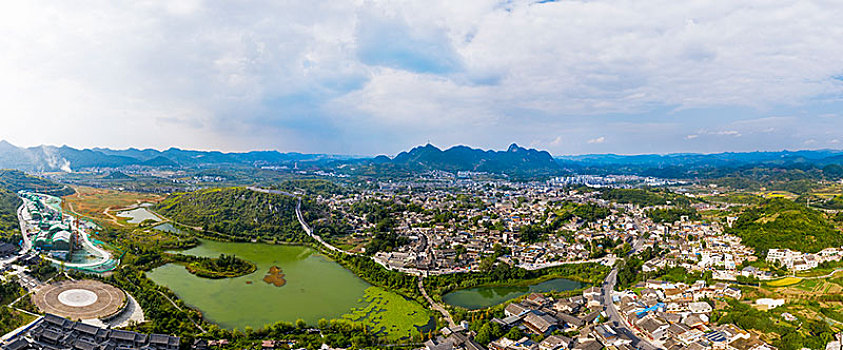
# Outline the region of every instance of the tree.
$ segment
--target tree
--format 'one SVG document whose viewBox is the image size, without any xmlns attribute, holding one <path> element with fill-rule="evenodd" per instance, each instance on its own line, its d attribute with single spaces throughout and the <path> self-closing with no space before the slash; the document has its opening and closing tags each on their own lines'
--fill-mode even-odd
<svg viewBox="0 0 843 350">
<path fill-rule="evenodd" d="M 512 340 L 517 340 L 522 338 L 523 334 L 519 327 L 513 327 L 506 333 L 505 337 Z"/>
</svg>

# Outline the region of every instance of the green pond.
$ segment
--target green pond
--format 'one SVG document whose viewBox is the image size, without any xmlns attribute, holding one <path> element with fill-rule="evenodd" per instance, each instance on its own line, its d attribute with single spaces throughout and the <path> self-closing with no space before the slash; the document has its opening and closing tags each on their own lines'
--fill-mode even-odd
<svg viewBox="0 0 843 350">
<path fill-rule="evenodd" d="M 187 304 L 202 311 L 205 318 L 225 328 L 243 329 L 247 326 L 257 328 L 280 321 L 293 322 L 300 318 L 313 325 L 321 318 L 337 318 L 356 307 L 363 307 L 367 305 L 360 300 L 369 284 L 327 257 L 308 247 L 251 243 L 233 243 L 202 240 L 199 246 L 179 253 L 214 258 L 222 253 L 232 254 L 257 264 L 257 271 L 249 275 L 226 279 L 207 279 L 191 275 L 182 265 L 168 264 L 148 272 L 147 276 L 156 283 L 170 288 Z M 264 282 L 263 278 L 272 266 L 281 267 L 286 284 L 280 287 Z"/>
<path fill-rule="evenodd" d="M 493 306 L 529 293 L 538 292 L 564 291 L 580 289 L 586 286 L 582 283 L 562 278 L 558 278 L 527 286 L 493 286 L 481 287 L 459 290 L 447 294 L 443 296 L 443 301 L 450 305 L 462 307 L 471 310 L 479 309 Z"/>
</svg>

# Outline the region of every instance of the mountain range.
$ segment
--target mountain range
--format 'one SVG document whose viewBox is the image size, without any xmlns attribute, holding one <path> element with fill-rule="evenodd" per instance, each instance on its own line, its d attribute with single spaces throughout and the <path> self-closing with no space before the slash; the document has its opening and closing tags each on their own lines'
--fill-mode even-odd
<svg viewBox="0 0 843 350">
<path fill-rule="evenodd" d="M 151 149 L 138 149 L 114 150 L 105 148 L 77 149 L 66 146 L 57 147 L 44 145 L 26 148 L 16 146 L 4 141 L 0 141 L 0 168 L 8 168 L 38 172 L 62 171 L 70 172 L 75 169 L 96 168 L 116 168 L 128 166 L 169 167 L 193 167 L 214 165 L 237 164 L 254 166 L 261 165 L 282 165 L 295 162 L 304 162 L 333 159 L 348 159 L 352 157 L 319 154 L 283 153 L 276 151 L 254 151 L 242 153 L 225 153 L 217 151 L 197 151 L 172 148 L 162 151 Z"/>
<path fill-rule="evenodd" d="M 164 150 L 129 148 L 121 151 L 105 148 L 79 149 L 66 146 L 51 146 L 19 147 L 0 140 L 0 168 L 9 168 L 32 172 L 73 171 L 83 169 L 132 167 L 179 168 L 216 167 L 231 165 L 252 167 L 259 166 L 293 166 L 327 169 L 339 168 L 345 165 L 364 165 L 374 173 L 391 171 L 412 172 L 436 170 L 489 172 L 513 175 L 553 175 L 569 173 L 622 173 L 653 174 L 667 177 L 680 176 L 696 169 L 736 168 L 756 166 L 779 167 L 819 167 L 843 164 L 843 150 L 815 150 L 764 152 L 731 152 L 711 154 L 683 153 L 659 155 L 655 154 L 641 155 L 596 154 L 559 156 L 555 157 L 546 151 L 526 148 L 513 144 L 503 151 L 477 149 L 461 145 L 442 150 L 430 144 L 419 146 L 391 157 L 385 156 L 367 157 L 270 151 L 231 152 L 184 150 L 176 148 Z"/>
<path fill-rule="evenodd" d="M 416 171 L 434 170 L 455 171 L 468 171 L 498 173 L 547 174 L 560 172 L 561 168 L 549 152 L 523 148 L 513 143 L 504 151 L 474 149 L 466 146 L 456 146 L 443 150 L 429 144 L 413 148 L 409 151 L 400 153 L 392 159 L 382 156 L 376 157 L 375 162 L 386 163 Z"/>
</svg>

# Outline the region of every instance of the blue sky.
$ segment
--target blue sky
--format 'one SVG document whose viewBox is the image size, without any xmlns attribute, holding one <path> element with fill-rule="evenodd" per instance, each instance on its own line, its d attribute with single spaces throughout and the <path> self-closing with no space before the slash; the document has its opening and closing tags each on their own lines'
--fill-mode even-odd
<svg viewBox="0 0 843 350">
<path fill-rule="evenodd" d="M 35 1 L 0 3 L 0 107 L 0 137 L 18 145 L 65 144 L 77 147 L 172 147 L 237 151 L 258 149 L 345 154 L 391 154 L 428 142 L 444 147 L 460 144 L 501 150 L 513 142 L 559 154 L 606 153 L 624 154 L 842 148 L 843 106 L 843 3 L 832 1 L 751 1 L 731 2 L 651 0 L 529 1 L 238 1 L 187 1 L 140 1 L 129 4 L 101 1 L 78 3 Z"/>
</svg>

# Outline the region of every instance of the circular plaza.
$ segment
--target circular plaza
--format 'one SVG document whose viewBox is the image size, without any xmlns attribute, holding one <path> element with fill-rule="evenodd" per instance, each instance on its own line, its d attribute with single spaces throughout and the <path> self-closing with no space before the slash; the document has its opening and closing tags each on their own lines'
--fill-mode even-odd
<svg viewBox="0 0 843 350">
<path fill-rule="evenodd" d="M 120 312 L 126 304 L 126 294 L 120 289 L 104 283 L 92 280 L 80 280 L 78 281 L 62 281 L 49 284 L 38 290 L 32 297 L 34 304 L 42 311 L 75 320 L 80 320 L 104 318 L 112 316 Z"/>
</svg>

